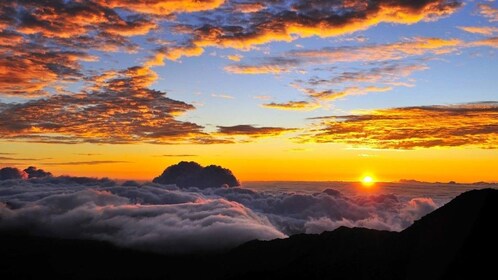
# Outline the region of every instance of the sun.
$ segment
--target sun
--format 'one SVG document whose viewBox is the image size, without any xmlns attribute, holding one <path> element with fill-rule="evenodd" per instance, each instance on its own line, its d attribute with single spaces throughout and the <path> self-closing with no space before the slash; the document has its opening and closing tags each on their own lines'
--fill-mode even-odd
<svg viewBox="0 0 498 280">
<path fill-rule="evenodd" d="M 372 187 L 370 186 L 374 185 L 375 181 L 373 177 L 371 176 L 366 176 L 362 178 L 362 182 L 363 186 L 368 187 Z"/>
</svg>

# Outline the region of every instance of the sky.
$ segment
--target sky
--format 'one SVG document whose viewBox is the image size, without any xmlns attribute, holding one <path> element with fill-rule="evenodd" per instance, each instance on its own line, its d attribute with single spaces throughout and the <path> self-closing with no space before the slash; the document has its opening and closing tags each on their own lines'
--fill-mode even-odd
<svg viewBox="0 0 498 280">
<path fill-rule="evenodd" d="M 434 0 L 409 1 L 303 0 L 283 1 L 175 0 L 9 1 L 0 2 L 0 166 L 26 167 L 32 165 L 46 169 L 57 175 L 104 176 L 120 179 L 150 180 L 168 166 L 183 160 L 228 167 L 243 181 L 272 180 L 358 180 L 367 175 L 382 181 L 413 179 L 425 181 L 498 181 L 498 94 L 497 89 L 498 3 L 493 1 L 456 1 Z"/>
</svg>

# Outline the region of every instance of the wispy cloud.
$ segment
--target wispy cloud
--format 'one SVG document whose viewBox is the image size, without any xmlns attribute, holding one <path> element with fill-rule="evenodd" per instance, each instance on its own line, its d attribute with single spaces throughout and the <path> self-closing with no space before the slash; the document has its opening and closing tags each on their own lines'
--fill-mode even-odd
<svg viewBox="0 0 498 280">
<path fill-rule="evenodd" d="M 493 7 L 491 4 L 487 3 L 481 3 L 477 6 L 480 14 L 487 18 L 490 22 L 494 22 L 498 21 L 498 9 Z"/>
<path fill-rule="evenodd" d="M 154 157 L 196 157 L 199 155 L 191 154 L 165 154 L 161 155 L 157 155 Z"/>
<path fill-rule="evenodd" d="M 212 97 L 220 98 L 225 99 L 235 99 L 235 97 L 230 95 L 224 94 L 211 94 Z"/>
<path fill-rule="evenodd" d="M 218 126 L 218 133 L 223 135 L 238 136 L 247 136 L 256 138 L 260 137 L 277 136 L 286 133 L 295 131 L 296 129 L 292 128 L 274 127 L 259 127 L 251 125 L 237 125 L 233 126 Z"/>
<path fill-rule="evenodd" d="M 267 108 L 281 110 L 303 111 L 308 111 L 316 109 L 321 107 L 321 105 L 313 102 L 311 101 L 290 101 L 288 102 L 279 103 L 275 102 L 267 103 L 261 105 L 262 107 Z"/>
<path fill-rule="evenodd" d="M 99 161 L 79 161 L 59 162 L 55 162 L 45 163 L 42 165 L 52 165 L 56 166 L 61 165 L 92 165 L 111 164 L 130 163 L 129 161 L 125 161 L 105 160 L 101 160 Z"/>
</svg>

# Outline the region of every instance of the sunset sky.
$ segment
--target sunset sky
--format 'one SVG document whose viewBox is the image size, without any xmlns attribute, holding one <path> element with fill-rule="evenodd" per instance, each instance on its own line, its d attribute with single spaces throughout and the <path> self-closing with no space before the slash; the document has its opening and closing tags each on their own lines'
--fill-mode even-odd
<svg viewBox="0 0 498 280">
<path fill-rule="evenodd" d="M 470 182 L 498 180 L 498 1 L 393 0 L 272 0 L 262 1 L 240 0 L 79 0 L 8 0 L 0 2 L 0 167 L 11 166 L 22 168 L 33 165 L 58 175 L 103 176 L 120 179 L 150 180 L 169 165 L 185 160 L 228 167 L 243 181 L 262 180 L 359 180 L 367 175 L 382 181 L 405 179 Z"/>
</svg>

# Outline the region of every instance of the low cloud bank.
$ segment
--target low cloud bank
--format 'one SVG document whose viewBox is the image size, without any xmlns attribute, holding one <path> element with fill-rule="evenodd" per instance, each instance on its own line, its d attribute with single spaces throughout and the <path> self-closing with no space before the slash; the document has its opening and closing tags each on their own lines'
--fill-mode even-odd
<svg viewBox="0 0 498 280">
<path fill-rule="evenodd" d="M 155 183 L 140 184 L 132 181 L 119 184 L 111 180 L 80 177 L 59 177 L 47 176 L 29 178 L 25 177 L 0 181 L 0 230 L 26 230 L 38 235 L 75 238 L 105 240 L 121 246 L 166 253 L 183 253 L 227 249 L 253 239 L 269 240 L 299 233 L 318 233 L 342 226 L 357 226 L 378 229 L 399 231 L 409 226 L 415 220 L 441 206 L 430 198 L 414 198 L 391 194 L 367 195 L 346 195 L 334 189 L 329 189 L 315 193 L 303 193 L 256 191 L 239 187 L 227 188 L 212 188 L 180 187 Z"/>
</svg>

